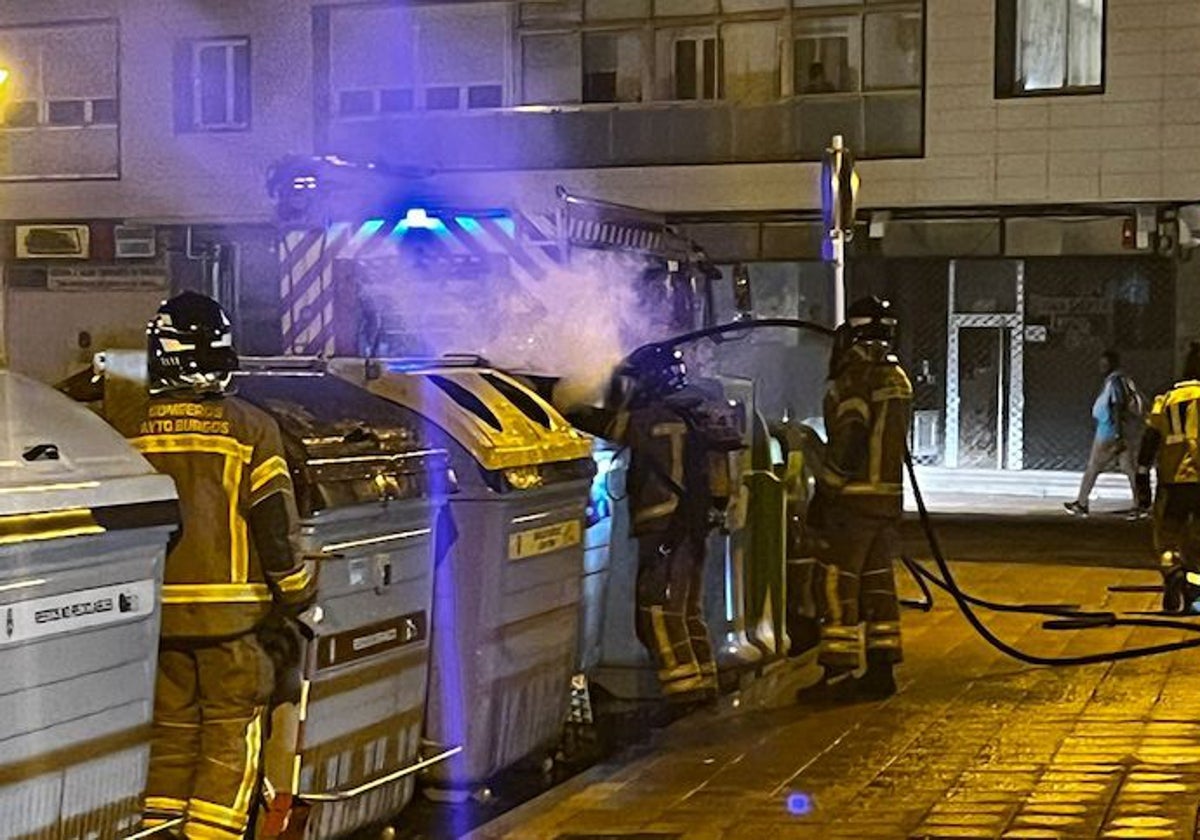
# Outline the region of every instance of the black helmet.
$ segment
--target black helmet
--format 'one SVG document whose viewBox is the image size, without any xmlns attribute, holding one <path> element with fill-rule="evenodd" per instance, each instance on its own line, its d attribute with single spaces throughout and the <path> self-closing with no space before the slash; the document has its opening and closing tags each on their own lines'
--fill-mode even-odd
<svg viewBox="0 0 1200 840">
<path fill-rule="evenodd" d="M 856 345 L 878 344 L 890 347 L 894 341 L 897 322 L 889 302 L 874 296 L 857 299 L 848 308 L 845 321 L 837 327 L 830 359 L 829 378 L 837 377 L 850 349 Z"/>
<path fill-rule="evenodd" d="M 686 366 L 681 352 L 677 349 L 660 345 L 648 345 L 640 348 L 630 355 L 616 372 L 610 399 L 622 404 L 639 403 L 652 398 L 665 396 L 683 389 L 688 383 Z"/>
<path fill-rule="evenodd" d="M 847 311 L 846 322 L 853 342 L 882 342 L 890 345 L 894 340 L 897 321 L 890 302 L 875 296 L 871 296 L 857 300 L 850 305 Z"/>
<path fill-rule="evenodd" d="M 150 394 L 172 391 L 193 391 L 199 393 L 221 393 L 227 389 L 233 373 L 238 367 L 238 357 L 233 344 L 231 324 L 223 309 L 215 300 L 194 292 L 184 292 L 162 304 L 148 326 L 148 376 Z"/>
</svg>

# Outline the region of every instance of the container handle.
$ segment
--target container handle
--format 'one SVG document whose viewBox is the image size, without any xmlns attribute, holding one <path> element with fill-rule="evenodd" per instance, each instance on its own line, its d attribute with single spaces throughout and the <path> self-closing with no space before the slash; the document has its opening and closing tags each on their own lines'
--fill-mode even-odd
<svg viewBox="0 0 1200 840">
<path fill-rule="evenodd" d="M 59 447 L 55 444 L 46 442 L 32 446 L 24 451 L 22 457 L 27 461 L 50 460 L 56 461 L 60 459 Z"/>
</svg>

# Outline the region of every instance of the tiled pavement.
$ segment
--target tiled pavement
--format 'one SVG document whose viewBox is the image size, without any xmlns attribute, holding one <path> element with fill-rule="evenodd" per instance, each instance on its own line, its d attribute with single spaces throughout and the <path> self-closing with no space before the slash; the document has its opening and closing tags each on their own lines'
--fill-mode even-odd
<svg viewBox="0 0 1200 840">
<path fill-rule="evenodd" d="M 905 613 L 906 662 L 900 671 L 901 693 L 885 703 L 818 709 L 796 706 L 789 688 L 772 697 L 745 696 L 740 708 L 695 716 L 661 733 L 639 754 L 598 768 L 476 831 L 474 838 L 544 840 L 572 835 L 624 836 L 642 834 L 714 840 L 773 838 L 1193 838 L 1200 797 L 1200 649 L 1120 663 L 1054 669 L 1028 667 L 1000 655 L 977 637 L 944 597 L 930 614 Z M 1131 609 L 1151 608 L 1153 594 L 1106 594 L 1109 583 L 1154 583 L 1153 573 L 1092 568 L 991 564 L 960 564 L 960 580 L 968 590 L 999 601 L 1069 601 Z M 1048 633 L 1033 616 L 990 614 L 987 621 L 1003 638 L 1043 654 L 1073 655 L 1184 638 L 1182 632 L 1140 628 Z"/>
</svg>

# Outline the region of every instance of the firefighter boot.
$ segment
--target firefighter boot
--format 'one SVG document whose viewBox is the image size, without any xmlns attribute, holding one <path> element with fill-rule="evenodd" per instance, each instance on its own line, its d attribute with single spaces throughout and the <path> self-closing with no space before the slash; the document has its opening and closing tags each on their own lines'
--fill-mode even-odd
<svg viewBox="0 0 1200 840">
<path fill-rule="evenodd" d="M 897 686 L 894 675 L 894 664 L 893 659 L 887 652 L 879 651 L 867 651 L 867 668 L 865 674 L 856 681 L 856 693 L 865 699 L 872 700 L 885 699 L 895 694 L 897 690 Z"/>
</svg>

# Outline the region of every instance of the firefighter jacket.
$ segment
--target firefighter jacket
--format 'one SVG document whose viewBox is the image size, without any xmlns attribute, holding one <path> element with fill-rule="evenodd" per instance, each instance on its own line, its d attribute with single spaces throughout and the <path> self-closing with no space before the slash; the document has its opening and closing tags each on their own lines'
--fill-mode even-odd
<svg viewBox="0 0 1200 840">
<path fill-rule="evenodd" d="M 631 453 L 628 482 L 633 535 L 638 536 L 658 534 L 670 542 L 677 542 L 684 534 L 703 535 L 710 530 L 714 511 L 722 511 L 733 493 L 729 453 L 742 446 L 741 435 L 725 415 L 723 404 L 695 386 L 688 387 L 674 394 L 650 401 L 618 416 L 612 437 L 630 448 Z"/>
<path fill-rule="evenodd" d="M 824 418 L 828 441 L 819 481 L 820 494 L 839 499 L 838 504 L 868 515 L 892 517 L 902 513 L 903 475 L 913 393 L 908 377 L 896 357 L 882 348 L 854 345 L 849 349 L 829 387 L 824 402 Z"/>
<path fill-rule="evenodd" d="M 1178 383 L 1169 391 L 1156 398 L 1147 421 L 1147 427 L 1139 453 L 1139 468 L 1146 473 L 1152 465 L 1156 465 L 1159 484 L 1200 484 L 1200 380 L 1187 380 Z"/>
<path fill-rule="evenodd" d="M 219 638 L 239 636 L 257 628 L 276 604 L 298 610 L 311 600 L 315 584 L 313 567 L 299 559 L 293 549 L 297 518 L 292 484 L 278 427 L 268 414 L 233 396 L 200 397 L 174 394 L 125 402 L 109 410 L 110 419 L 155 468 L 175 479 L 182 516 L 182 529 L 167 555 L 164 574 L 162 631 L 165 638 Z"/>
</svg>

